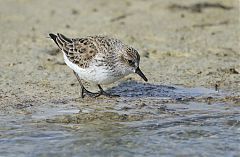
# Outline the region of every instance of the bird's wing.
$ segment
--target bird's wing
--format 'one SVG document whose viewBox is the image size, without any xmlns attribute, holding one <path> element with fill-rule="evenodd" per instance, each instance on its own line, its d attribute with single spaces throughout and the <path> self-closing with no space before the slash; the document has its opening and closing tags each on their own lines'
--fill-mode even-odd
<svg viewBox="0 0 240 157">
<path fill-rule="evenodd" d="M 68 38 L 61 34 L 57 33 L 57 35 L 53 34 L 49 34 L 49 35 L 54 41 L 66 56 L 72 63 L 76 64 L 80 67 L 83 68 L 87 68 L 92 60 L 92 59 L 96 54 L 98 50 L 91 39 L 92 38 L 80 38 L 72 39 Z"/>
</svg>

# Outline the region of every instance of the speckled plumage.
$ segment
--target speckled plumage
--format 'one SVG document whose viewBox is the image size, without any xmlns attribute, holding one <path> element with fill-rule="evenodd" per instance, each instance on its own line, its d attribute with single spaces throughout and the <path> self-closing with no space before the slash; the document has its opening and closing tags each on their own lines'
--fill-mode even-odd
<svg viewBox="0 0 240 157">
<path fill-rule="evenodd" d="M 64 60 L 69 67 L 73 70 L 78 77 L 85 80 L 96 84 L 100 86 L 100 84 L 108 84 L 112 83 L 129 74 L 136 72 L 146 81 L 148 80 L 144 75 L 139 68 L 140 57 L 137 51 L 131 47 L 127 46 L 119 40 L 105 36 L 91 36 L 83 38 L 74 38 L 70 39 L 61 34 L 48 34 L 55 42 L 61 50 L 63 52 Z"/>
</svg>

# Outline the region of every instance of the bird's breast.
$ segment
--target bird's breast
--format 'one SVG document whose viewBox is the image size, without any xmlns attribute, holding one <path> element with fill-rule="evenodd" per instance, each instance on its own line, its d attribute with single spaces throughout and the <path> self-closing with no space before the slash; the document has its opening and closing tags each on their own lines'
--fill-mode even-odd
<svg viewBox="0 0 240 157">
<path fill-rule="evenodd" d="M 70 61 L 64 53 L 64 60 L 67 65 L 78 74 L 80 78 L 86 81 L 96 84 L 110 84 L 120 79 L 125 76 L 120 74 L 116 71 L 115 70 L 110 68 L 106 65 L 102 64 L 104 65 L 93 64 L 95 63 L 91 64 L 90 65 L 90 66 L 86 68 L 82 68 L 75 64 Z"/>
</svg>

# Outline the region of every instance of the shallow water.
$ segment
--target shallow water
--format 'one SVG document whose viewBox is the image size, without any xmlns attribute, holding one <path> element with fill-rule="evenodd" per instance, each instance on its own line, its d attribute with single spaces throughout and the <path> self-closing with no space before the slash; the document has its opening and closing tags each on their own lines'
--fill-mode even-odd
<svg viewBox="0 0 240 157">
<path fill-rule="evenodd" d="M 128 104 L 139 103 L 139 98 L 124 97 L 116 100 L 110 100 L 110 103 L 117 101 L 112 109 L 108 104 L 108 110 L 104 109 L 100 111 L 95 111 L 89 107 L 73 106 L 74 101 L 63 105 L 47 107 L 47 105 L 37 108 L 33 114 L 1 115 L 0 130 L 1 136 L 0 143 L 0 156 L 100 156 L 182 156 L 239 156 L 240 152 L 240 107 L 238 102 L 224 102 L 215 101 L 210 103 L 205 102 L 206 95 L 217 99 L 227 95 L 226 93 L 216 93 L 215 91 L 201 88 L 188 89 L 180 87 L 165 88 L 161 90 L 173 96 L 171 97 L 154 97 L 149 100 L 149 98 L 142 98 L 146 105 L 135 107 Z M 102 103 L 107 102 L 106 98 L 96 101 Z M 184 98 L 194 97 L 194 99 L 179 99 L 179 97 Z M 124 102 L 127 98 L 128 103 Z M 150 102 L 156 102 L 151 104 Z"/>
<path fill-rule="evenodd" d="M 206 116 L 190 116 L 162 119 L 158 119 L 147 121 L 124 123 L 100 122 L 94 123 L 73 125 L 45 124 L 29 123 L 23 124 L 9 123 L 1 128 L 1 156 L 8 156 L 89 156 L 155 156 L 159 155 L 174 156 L 180 155 L 197 156 L 239 156 L 240 138 L 240 121 L 239 114 L 230 114 L 218 113 Z"/>
</svg>

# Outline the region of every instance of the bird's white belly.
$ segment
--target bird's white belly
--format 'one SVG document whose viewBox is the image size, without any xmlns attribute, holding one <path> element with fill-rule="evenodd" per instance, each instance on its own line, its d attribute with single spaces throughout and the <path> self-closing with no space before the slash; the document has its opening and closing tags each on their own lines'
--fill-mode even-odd
<svg viewBox="0 0 240 157">
<path fill-rule="evenodd" d="M 113 76 L 111 71 L 107 70 L 103 67 L 94 65 L 89 66 L 88 68 L 84 69 L 75 64 L 70 61 L 69 60 L 63 52 L 64 56 L 64 60 L 67 65 L 78 74 L 80 78 L 89 82 L 96 84 L 109 84 L 114 82 L 118 80 L 124 76 Z"/>
</svg>

